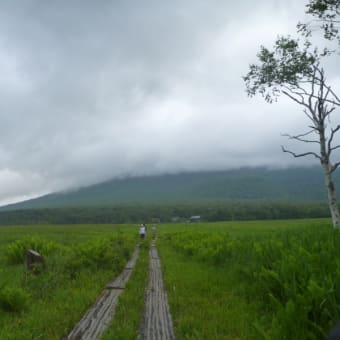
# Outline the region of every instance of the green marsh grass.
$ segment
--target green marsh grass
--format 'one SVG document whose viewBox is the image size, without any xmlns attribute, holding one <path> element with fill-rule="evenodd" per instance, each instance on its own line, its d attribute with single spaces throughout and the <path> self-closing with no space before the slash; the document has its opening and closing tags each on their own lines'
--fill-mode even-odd
<svg viewBox="0 0 340 340">
<path fill-rule="evenodd" d="M 48 226 L 0 227 L 0 290 L 9 296 L 8 289 L 12 290 L 23 291 L 22 296 L 29 296 L 28 303 L 21 310 L 10 311 L 0 307 L 0 339 L 59 339 L 66 335 L 94 302 L 108 281 L 114 277 L 120 272 L 131 255 L 138 238 L 137 228 L 133 226 L 94 225 L 58 226 Z M 7 256 L 8 249 L 17 250 L 21 248 L 15 246 L 19 242 L 30 238 L 39 239 L 40 244 L 53 242 L 54 246 L 44 255 L 44 247 L 40 248 L 46 260 L 46 269 L 38 274 L 27 272 L 23 263 L 9 264 Z"/>
<path fill-rule="evenodd" d="M 160 238 L 158 243 L 170 305 L 173 315 L 177 339 L 317 339 L 324 338 L 340 318 L 340 237 L 340 232 L 332 230 L 330 220 L 292 220 L 285 221 L 205 223 L 178 225 L 165 225 L 159 228 Z"/>
<path fill-rule="evenodd" d="M 166 245 L 160 246 L 163 272 L 165 279 L 170 307 L 175 328 L 176 339 L 243 339 L 247 335 L 254 333 L 248 319 L 256 312 L 249 309 L 253 308 L 248 304 L 246 299 L 238 295 L 234 288 L 237 283 L 230 279 L 230 272 L 222 268 L 215 268 L 209 264 L 201 263 L 175 251 Z"/>
<path fill-rule="evenodd" d="M 159 225 L 158 230 L 158 247 L 177 339 L 323 339 L 329 330 L 340 318 L 340 233 L 333 230 L 328 219 L 232 222 Z M 9 311 L 0 307 L 0 339 L 59 339 L 66 335 L 87 309 L 95 300 L 109 279 L 119 273 L 138 241 L 138 227 L 130 225 L 73 225 L 69 226 L 20 226 L 0 227 L 0 289 L 6 286 L 23 291 L 23 307 L 18 311 Z M 145 287 L 147 283 L 148 253 L 147 239 L 142 247 L 139 259 L 125 291 L 121 296 L 113 324 L 103 339 L 137 339 L 142 316 Z M 37 237 L 57 245 L 46 255 L 47 271 L 38 275 L 28 274 L 22 264 L 9 264 L 6 258 L 6 251 L 13 242 L 31 237 Z M 111 239 L 114 243 L 116 252 L 109 251 Z M 27 307 L 25 301 L 27 292 L 29 297 Z M 107 265 L 112 257 L 114 265 Z"/>
</svg>

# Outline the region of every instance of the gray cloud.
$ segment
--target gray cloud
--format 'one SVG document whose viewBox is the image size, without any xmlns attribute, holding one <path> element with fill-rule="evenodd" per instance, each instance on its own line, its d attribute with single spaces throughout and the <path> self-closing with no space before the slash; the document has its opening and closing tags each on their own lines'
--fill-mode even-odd
<svg viewBox="0 0 340 340">
<path fill-rule="evenodd" d="M 250 99 L 246 97 L 242 77 L 247 71 L 248 65 L 256 60 L 256 53 L 261 44 L 270 45 L 278 34 L 293 33 L 298 20 L 303 19 L 305 1 L 263 0 L 255 2 L 243 0 L 236 3 L 224 1 L 174 1 L 163 3 L 156 1 L 69 1 L 47 2 L 29 0 L 24 2 L 4 1 L 0 4 L 0 182 L 1 186 L 0 203 L 53 191 L 96 182 L 117 176 L 150 174 L 188 170 L 224 169 L 242 166 L 288 166 L 297 163 L 279 150 L 283 141 L 280 132 L 294 132 L 305 125 L 299 108 L 284 100 L 276 105 L 265 104 L 261 98 Z"/>
</svg>

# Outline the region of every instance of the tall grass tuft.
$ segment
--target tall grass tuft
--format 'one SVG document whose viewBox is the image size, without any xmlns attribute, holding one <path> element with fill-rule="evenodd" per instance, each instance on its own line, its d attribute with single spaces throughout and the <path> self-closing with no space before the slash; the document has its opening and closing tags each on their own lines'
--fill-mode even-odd
<svg viewBox="0 0 340 340">
<path fill-rule="evenodd" d="M 26 291 L 21 288 L 14 287 L 10 287 L 6 286 L 7 287 L 2 287 L 0 290 L 0 307 L 3 311 L 8 312 L 21 312 L 27 309 L 29 300 L 29 295 Z"/>
<path fill-rule="evenodd" d="M 57 245 L 55 242 L 49 241 L 37 236 L 28 236 L 21 239 L 17 240 L 12 243 L 8 245 L 5 251 L 5 256 L 8 264 L 20 264 L 24 263 L 25 253 L 26 250 L 29 249 L 35 250 L 43 255 L 47 255 L 57 249 Z"/>
</svg>

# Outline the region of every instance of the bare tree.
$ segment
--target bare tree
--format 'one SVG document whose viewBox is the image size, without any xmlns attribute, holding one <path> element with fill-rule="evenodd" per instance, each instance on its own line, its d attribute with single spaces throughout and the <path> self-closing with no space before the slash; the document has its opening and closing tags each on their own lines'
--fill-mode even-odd
<svg viewBox="0 0 340 340">
<path fill-rule="evenodd" d="M 270 51 L 262 46 L 259 55 L 260 65 L 250 65 L 250 71 L 244 78 L 246 84 L 248 95 L 252 96 L 259 93 L 270 103 L 276 100 L 279 95 L 283 94 L 301 106 L 308 122 L 306 131 L 296 135 L 284 134 L 291 140 L 304 143 L 312 148 L 301 153 L 297 153 L 282 146 L 283 152 L 288 153 L 297 158 L 310 156 L 319 160 L 323 170 L 328 196 L 328 200 L 334 228 L 340 228 L 340 216 L 336 199 L 336 192 L 332 175 L 339 166 L 340 162 L 333 162 L 332 158 L 335 150 L 339 149 L 340 145 L 334 144 L 335 136 L 340 129 L 340 124 L 332 128 L 330 116 L 340 105 L 340 99 L 327 83 L 324 71 L 320 64 L 320 56 L 316 50 L 309 52 L 310 45 L 307 43 L 301 48 L 298 41 L 286 36 L 277 39 L 274 49 Z"/>
</svg>

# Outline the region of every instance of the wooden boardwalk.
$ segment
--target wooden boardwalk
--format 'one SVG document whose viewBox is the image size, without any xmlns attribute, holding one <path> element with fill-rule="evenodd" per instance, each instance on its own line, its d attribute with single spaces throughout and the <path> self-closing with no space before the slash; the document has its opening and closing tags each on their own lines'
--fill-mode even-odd
<svg viewBox="0 0 340 340">
<path fill-rule="evenodd" d="M 145 296 L 145 304 L 144 313 L 141 326 L 140 338 L 144 340 L 175 340 L 172 320 L 163 281 L 160 261 L 155 243 L 153 242 L 150 249 L 149 281 Z M 108 327 L 113 319 L 120 294 L 124 291 L 126 284 L 135 266 L 139 253 L 139 246 L 137 246 L 132 257 L 118 277 L 108 283 L 105 289 L 91 308 L 87 312 L 65 339 L 72 340 L 98 340 Z"/>
<path fill-rule="evenodd" d="M 141 331 L 141 338 L 144 340 L 170 340 L 175 339 L 172 320 L 167 299 L 167 294 L 164 287 L 163 281 L 160 261 L 156 247 L 157 246 L 153 243 L 150 250 L 150 258 L 149 281 L 148 287 L 146 293 L 145 311 Z"/>
<path fill-rule="evenodd" d="M 94 304 L 68 335 L 65 339 L 74 340 L 94 340 L 99 339 L 111 322 L 113 318 L 120 294 L 122 293 L 136 263 L 139 253 L 139 246 L 137 246 L 131 258 L 120 275 L 116 278 L 107 284 L 106 288 Z"/>
</svg>

